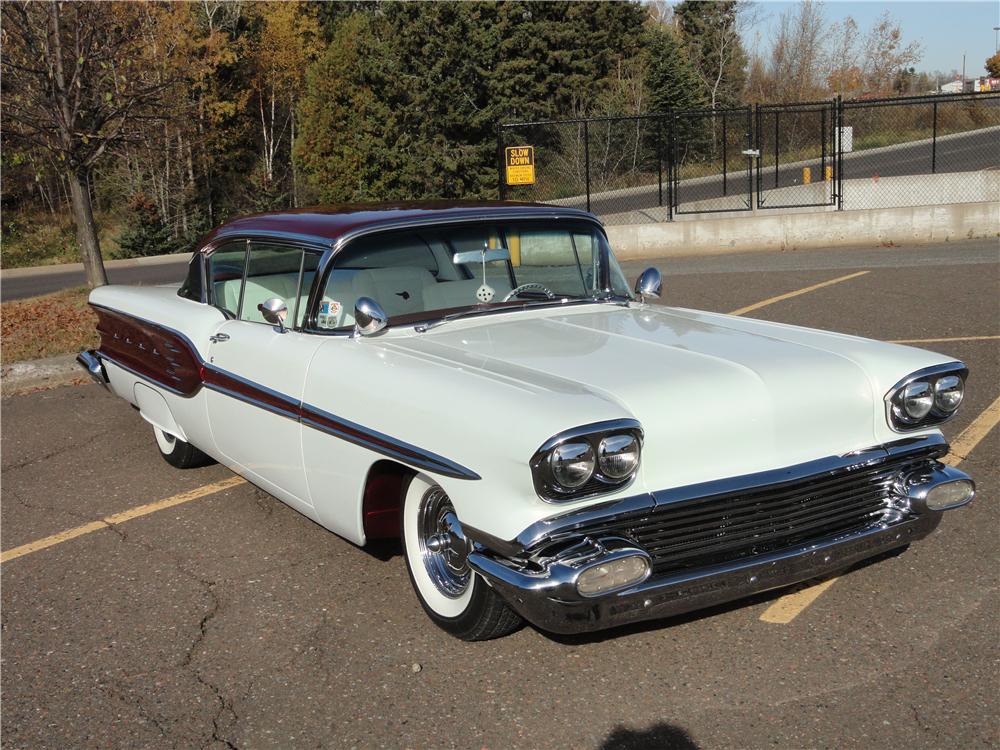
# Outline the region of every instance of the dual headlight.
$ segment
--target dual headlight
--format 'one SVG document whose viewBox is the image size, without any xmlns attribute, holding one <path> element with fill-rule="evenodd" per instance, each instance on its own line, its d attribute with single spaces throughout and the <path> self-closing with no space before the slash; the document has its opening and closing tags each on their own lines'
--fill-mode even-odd
<svg viewBox="0 0 1000 750">
<path fill-rule="evenodd" d="M 892 428 L 898 432 L 924 428 L 946 421 L 956 412 L 964 397 L 965 381 L 968 371 L 964 364 L 957 362 L 919 371 L 901 381 L 886 395 L 887 417 Z"/>
<path fill-rule="evenodd" d="M 638 423 L 633 420 L 615 420 L 617 421 L 589 425 L 562 433 L 547 441 L 536 453 L 531 460 L 534 482 L 539 495 L 545 499 L 558 501 L 579 499 L 616 490 L 629 483 L 635 475 L 640 463 L 642 432 Z"/>
</svg>

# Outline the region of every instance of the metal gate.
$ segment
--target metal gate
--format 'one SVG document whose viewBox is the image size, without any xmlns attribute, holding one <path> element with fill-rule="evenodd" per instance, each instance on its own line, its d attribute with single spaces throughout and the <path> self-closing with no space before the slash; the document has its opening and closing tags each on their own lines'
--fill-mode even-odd
<svg viewBox="0 0 1000 750">
<path fill-rule="evenodd" d="M 838 100 L 788 105 L 758 105 L 755 112 L 757 209 L 832 206 L 838 204 L 840 168 L 836 139 L 840 129 L 840 108 Z"/>
<path fill-rule="evenodd" d="M 670 115 L 670 156 L 669 169 L 670 203 L 673 214 L 714 213 L 752 210 L 752 172 L 751 129 L 752 119 L 750 107 L 726 109 L 677 111 Z"/>
</svg>

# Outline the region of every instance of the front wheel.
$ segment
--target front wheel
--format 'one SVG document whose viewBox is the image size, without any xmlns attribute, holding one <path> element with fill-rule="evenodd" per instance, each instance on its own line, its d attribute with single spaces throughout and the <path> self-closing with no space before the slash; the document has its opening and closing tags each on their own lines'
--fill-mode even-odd
<svg viewBox="0 0 1000 750">
<path fill-rule="evenodd" d="M 213 463 L 211 458 L 194 446 L 154 426 L 153 430 L 160 453 L 166 462 L 175 467 L 183 469 L 200 467 Z"/>
<path fill-rule="evenodd" d="M 419 476 L 412 479 L 405 495 L 402 517 L 402 534 L 405 558 L 412 585 L 425 612 L 441 628 L 461 639 L 470 641 L 487 640 L 508 634 L 520 627 L 522 620 L 468 565 L 466 558 L 467 551 L 456 514 L 448 496 L 439 485 Z"/>
</svg>

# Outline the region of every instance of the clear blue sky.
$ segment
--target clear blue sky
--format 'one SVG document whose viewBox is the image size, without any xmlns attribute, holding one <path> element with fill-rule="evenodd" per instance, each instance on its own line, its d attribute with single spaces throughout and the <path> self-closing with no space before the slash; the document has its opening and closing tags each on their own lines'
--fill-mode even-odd
<svg viewBox="0 0 1000 750">
<path fill-rule="evenodd" d="M 822 4 L 824 15 L 832 24 L 850 15 L 856 20 L 862 32 L 870 28 L 882 12 L 887 10 L 901 24 L 905 42 L 918 41 L 923 49 L 921 60 L 916 66 L 918 71 L 961 72 L 962 54 L 967 54 L 966 74 L 969 78 L 985 75 L 984 60 L 995 52 L 996 34 L 992 27 L 1000 25 L 1000 0 L 988 0 L 975 2 L 942 0 L 922 2 L 876 2 L 828 0 Z M 782 13 L 794 7 L 797 3 L 781 1 L 756 2 L 759 19 L 758 24 L 747 33 L 745 43 L 752 48 L 756 34 L 760 33 L 762 51 L 768 49 L 772 33 Z"/>
</svg>

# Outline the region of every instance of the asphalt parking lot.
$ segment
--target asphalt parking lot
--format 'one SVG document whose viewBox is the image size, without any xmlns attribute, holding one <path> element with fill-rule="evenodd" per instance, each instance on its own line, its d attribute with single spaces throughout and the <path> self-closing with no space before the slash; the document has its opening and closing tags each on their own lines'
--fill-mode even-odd
<svg viewBox="0 0 1000 750">
<path fill-rule="evenodd" d="M 528 627 L 503 640 L 470 644 L 455 640 L 429 623 L 412 592 L 398 548 L 360 550 L 244 482 L 160 509 L 132 510 L 232 478 L 220 465 L 182 473 L 161 460 L 147 425 L 128 405 L 94 386 L 67 387 L 4 399 L 2 429 L 2 549 L 6 552 L 90 523 L 91 531 L 2 562 L 2 732 L 7 748 L 348 748 L 694 748 L 993 747 L 1000 743 L 1000 564 L 1000 428 L 993 429 L 1000 387 L 1000 254 L 996 241 L 971 241 L 931 247 L 760 254 L 660 261 L 667 304 L 721 311 L 884 339 L 907 341 L 963 359 L 972 370 L 965 404 L 944 434 L 971 447 L 960 463 L 980 486 L 976 503 L 948 514 L 935 534 L 904 552 L 842 575 L 819 593 L 791 599 L 790 618 L 770 617 L 785 591 L 686 616 L 581 638 L 550 636 Z M 651 262 L 625 264 L 630 279 Z"/>
</svg>

